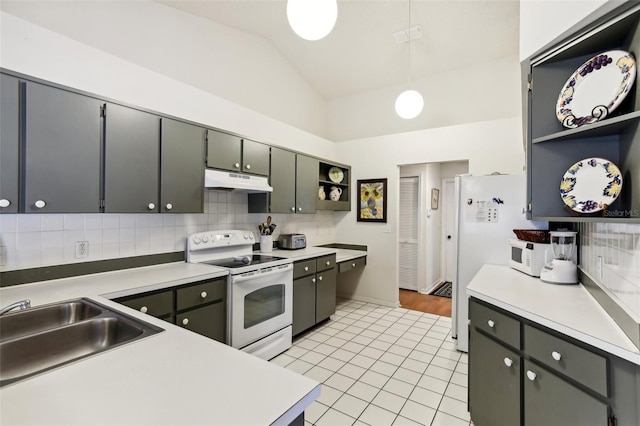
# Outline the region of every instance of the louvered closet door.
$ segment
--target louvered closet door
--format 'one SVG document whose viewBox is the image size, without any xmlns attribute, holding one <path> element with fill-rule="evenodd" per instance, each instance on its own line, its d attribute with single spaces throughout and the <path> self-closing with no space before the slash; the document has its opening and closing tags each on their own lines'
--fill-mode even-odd
<svg viewBox="0 0 640 426">
<path fill-rule="evenodd" d="M 417 290 L 418 236 L 418 195 L 419 181 L 418 177 L 402 177 L 400 180 L 400 207 L 399 240 L 399 287 L 403 289 Z"/>
</svg>

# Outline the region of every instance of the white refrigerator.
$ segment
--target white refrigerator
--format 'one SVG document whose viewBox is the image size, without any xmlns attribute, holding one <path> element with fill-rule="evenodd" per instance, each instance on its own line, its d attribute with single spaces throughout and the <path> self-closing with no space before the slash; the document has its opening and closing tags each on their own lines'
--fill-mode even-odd
<svg viewBox="0 0 640 426">
<path fill-rule="evenodd" d="M 467 286 L 484 263 L 507 265 L 509 260 L 508 239 L 516 237 L 512 229 L 547 229 L 548 222 L 535 222 L 526 220 L 526 175 L 493 175 L 481 176 L 463 175 L 455 177 L 456 215 L 456 234 L 454 256 L 454 271 L 452 283 L 452 336 L 455 340 L 457 349 L 468 353 L 469 336 L 468 331 L 468 297 L 466 293 Z"/>
</svg>

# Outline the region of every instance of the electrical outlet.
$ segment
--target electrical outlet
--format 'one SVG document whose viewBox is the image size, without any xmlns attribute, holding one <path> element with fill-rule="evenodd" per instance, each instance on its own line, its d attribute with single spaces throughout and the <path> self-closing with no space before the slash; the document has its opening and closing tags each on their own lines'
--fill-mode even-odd
<svg viewBox="0 0 640 426">
<path fill-rule="evenodd" d="M 87 258 L 89 253 L 89 242 L 87 241 L 78 241 L 76 242 L 75 251 L 75 258 L 79 259 L 82 258 Z"/>
</svg>

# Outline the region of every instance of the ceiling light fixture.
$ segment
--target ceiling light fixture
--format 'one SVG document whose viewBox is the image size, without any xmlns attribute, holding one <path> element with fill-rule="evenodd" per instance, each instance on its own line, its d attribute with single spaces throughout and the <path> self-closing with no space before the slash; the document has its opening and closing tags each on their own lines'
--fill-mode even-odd
<svg viewBox="0 0 640 426">
<path fill-rule="evenodd" d="M 424 106 L 424 102 L 421 94 L 415 90 L 409 89 L 402 92 L 397 98 L 395 104 L 396 113 L 403 119 L 412 119 L 418 116 L 422 111 Z M 411 55 L 411 39 L 421 37 L 421 33 L 419 25 L 416 30 L 411 27 L 411 0 L 409 0 L 409 27 L 407 30 L 408 52 L 407 86 L 410 87 Z M 418 37 L 413 36 L 412 30 L 420 34 Z"/>
<path fill-rule="evenodd" d="M 291 27 L 297 35 L 306 40 L 315 41 L 323 38 L 330 33 L 335 25 L 337 18 L 337 0 L 287 0 L 287 17 Z"/>
</svg>

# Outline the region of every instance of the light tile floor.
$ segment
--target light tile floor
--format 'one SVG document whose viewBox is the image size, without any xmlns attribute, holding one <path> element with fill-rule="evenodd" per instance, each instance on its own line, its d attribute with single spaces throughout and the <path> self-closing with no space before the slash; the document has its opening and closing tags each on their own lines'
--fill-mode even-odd
<svg viewBox="0 0 640 426">
<path fill-rule="evenodd" d="M 375 426 L 396 425 L 465 426 L 472 425 L 467 408 L 467 354 L 456 351 L 450 336 L 450 318 L 399 308 L 393 308 L 339 298 L 336 312 L 329 321 L 294 339 L 293 346 L 287 351 L 274 358 L 272 362 L 310 377 L 322 383 L 321 396 L 305 411 L 305 424 L 321 426 L 365 425 Z"/>
</svg>

